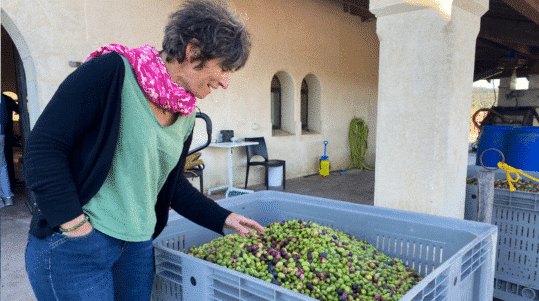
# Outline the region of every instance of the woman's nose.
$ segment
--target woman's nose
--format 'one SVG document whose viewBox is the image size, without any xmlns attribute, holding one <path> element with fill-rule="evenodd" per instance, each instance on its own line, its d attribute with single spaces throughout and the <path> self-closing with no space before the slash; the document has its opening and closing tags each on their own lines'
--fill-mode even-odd
<svg viewBox="0 0 539 301">
<path fill-rule="evenodd" d="M 224 74 L 219 81 L 219 85 L 224 89 L 227 89 L 230 83 L 230 74 Z"/>
</svg>

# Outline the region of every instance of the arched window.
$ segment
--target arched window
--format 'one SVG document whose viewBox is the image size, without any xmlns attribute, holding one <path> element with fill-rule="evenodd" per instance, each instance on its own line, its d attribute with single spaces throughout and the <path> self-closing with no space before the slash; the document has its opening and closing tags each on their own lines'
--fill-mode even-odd
<svg viewBox="0 0 539 301">
<path fill-rule="evenodd" d="M 302 81 L 300 93 L 301 97 L 301 124 L 302 134 L 314 134 L 321 133 L 322 128 L 321 121 L 321 93 L 320 82 L 314 74 L 308 74 Z"/>
<path fill-rule="evenodd" d="M 300 90 L 301 100 L 301 121 L 302 131 L 309 131 L 308 116 L 308 106 L 309 106 L 308 102 L 309 98 L 308 96 L 309 92 L 308 85 L 305 79 L 303 79 L 301 86 L 301 92 Z"/>
<path fill-rule="evenodd" d="M 272 77 L 271 86 L 271 112 L 272 132 L 272 136 L 287 136 L 294 135 L 296 130 L 295 128 L 297 119 L 294 115 L 294 96 L 295 91 L 292 77 L 286 71 L 279 71 Z"/>
<path fill-rule="evenodd" d="M 277 129 L 281 129 L 281 107 L 282 109 L 281 100 L 281 84 L 277 76 L 274 75 L 271 82 L 271 111 L 272 129 L 276 130 Z"/>
</svg>

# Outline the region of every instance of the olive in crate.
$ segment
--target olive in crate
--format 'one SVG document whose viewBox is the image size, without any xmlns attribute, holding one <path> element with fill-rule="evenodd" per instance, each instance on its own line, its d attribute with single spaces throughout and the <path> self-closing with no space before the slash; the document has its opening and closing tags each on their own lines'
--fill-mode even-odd
<svg viewBox="0 0 539 301">
<path fill-rule="evenodd" d="M 371 245 L 347 234 L 315 223 L 298 220 L 291 220 L 267 225 L 263 234 L 242 238 L 237 233 L 218 238 L 199 247 L 192 246 L 187 254 L 232 269 L 320 300 L 387 300 L 399 300 L 408 290 L 421 281 L 421 277 L 415 270 L 408 267 L 399 259 L 392 258 L 380 252 Z"/>
</svg>

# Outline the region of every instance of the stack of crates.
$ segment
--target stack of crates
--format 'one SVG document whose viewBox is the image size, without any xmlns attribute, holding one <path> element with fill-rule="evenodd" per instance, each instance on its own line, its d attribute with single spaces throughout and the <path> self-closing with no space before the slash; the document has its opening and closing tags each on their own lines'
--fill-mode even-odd
<svg viewBox="0 0 539 301">
<path fill-rule="evenodd" d="M 264 226 L 270 223 L 295 219 L 314 222 L 349 234 L 366 241 L 387 255 L 398 258 L 421 273 L 423 280 L 410 290 L 399 301 L 451 301 L 455 300 L 492 301 L 495 257 L 494 253 L 498 228 L 488 224 L 344 202 L 274 191 L 263 191 L 219 201 L 220 205 L 234 212 L 255 220 Z M 154 240 L 156 271 L 156 279 L 153 294 L 153 301 L 169 300 L 196 301 L 206 300 L 291 301 L 316 300 L 307 296 L 230 269 L 185 254 L 192 245 L 200 246 L 220 236 L 179 216 L 172 216 L 168 225 L 160 236 Z M 233 233 L 227 230 L 226 234 Z"/>
<path fill-rule="evenodd" d="M 522 301 L 539 300 L 539 218 L 539 193 L 519 192 L 512 192 L 508 190 L 495 188 L 492 218 L 492 224 L 498 227 L 498 233 L 495 270 L 494 297 L 508 301 Z M 467 185 L 466 198 L 466 208 L 465 219 L 472 220 L 477 220 L 477 211 L 478 189 L 476 185 Z"/>
</svg>

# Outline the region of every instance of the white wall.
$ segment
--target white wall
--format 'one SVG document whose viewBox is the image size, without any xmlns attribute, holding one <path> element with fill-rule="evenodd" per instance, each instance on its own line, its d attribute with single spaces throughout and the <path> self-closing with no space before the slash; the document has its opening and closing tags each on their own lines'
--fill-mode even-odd
<svg viewBox="0 0 539 301">
<path fill-rule="evenodd" d="M 374 163 L 375 128 L 376 120 L 379 43 L 376 34 L 375 23 L 361 23 L 360 18 L 343 13 L 340 4 L 327 0 L 236 0 L 232 3 L 244 20 L 253 37 L 253 49 L 246 67 L 234 74 L 229 90 L 214 91 L 208 98 L 199 101 L 199 108 L 211 117 L 215 134 L 224 129 L 233 129 L 237 137 L 265 136 L 270 157 L 287 160 L 287 178 L 317 173 L 318 159 L 323 153 L 323 140 L 329 140 L 328 153 L 333 169 L 343 169 L 349 166 L 348 126 L 354 116 L 365 118 L 370 128 L 368 163 Z M 73 69 L 68 66 L 68 61 L 83 61 L 88 54 L 103 44 L 118 43 L 131 47 L 150 44 L 159 49 L 168 15 L 178 7 L 177 1 L 123 0 L 109 1 L 99 0 L 45 1 L 31 0 L 3 0 L 2 10 L 8 15 L 20 32 L 29 50 L 28 59 L 34 62 L 36 70 L 29 70 L 34 76 L 38 96 L 31 100 L 31 117 L 39 115 L 61 82 Z M 295 135 L 284 137 L 272 137 L 270 114 L 270 83 L 273 75 L 280 71 L 287 72 L 295 85 L 292 120 Z M 300 83 L 307 74 L 314 74 L 320 83 L 321 95 L 321 134 L 301 135 L 300 106 Z M 202 158 L 206 164 L 205 188 L 226 184 L 226 152 L 220 149 L 204 149 Z M 234 155 L 237 187 L 245 181 L 245 150 L 235 150 Z M 249 183 L 254 184 L 263 182 L 262 172 L 252 170 Z M 259 124 L 257 130 L 250 129 L 253 123 Z"/>
</svg>

